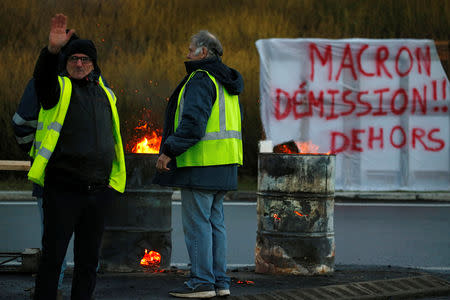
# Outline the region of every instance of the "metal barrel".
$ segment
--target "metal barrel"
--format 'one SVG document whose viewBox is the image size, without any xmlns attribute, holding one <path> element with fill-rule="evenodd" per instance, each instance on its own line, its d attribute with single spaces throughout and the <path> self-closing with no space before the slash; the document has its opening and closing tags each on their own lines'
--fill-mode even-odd
<svg viewBox="0 0 450 300">
<path fill-rule="evenodd" d="M 154 154 L 126 154 L 127 184 L 125 192 L 117 197 L 107 209 L 105 224 L 105 231 L 103 237 L 101 251 L 101 269 L 110 272 L 129 272 L 144 271 L 148 270 L 140 265 L 140 260 L 144 257 L 145 249 L 155 251 L 161 254 L 161 261 L 159 268 L 166 268 L 170 266 L 172 249 L 171 234 L 172 230 L 171 223 L 171 200 L 173 191 L 150 184 L 156 171 L 155 166 L 158 155 Z"/>
<path fill-rule="evenodd" d="M 257 227 L 257 238 L 255 250 L 255 272 L 260 273 L 279 273 L 305 275 L 326 274 L 334 271 L 335 246 L 334 235 L 334 191 L 335 155 L 282 154 L 268 153 L 260 153 L 258 161 Z"/>
</svg>

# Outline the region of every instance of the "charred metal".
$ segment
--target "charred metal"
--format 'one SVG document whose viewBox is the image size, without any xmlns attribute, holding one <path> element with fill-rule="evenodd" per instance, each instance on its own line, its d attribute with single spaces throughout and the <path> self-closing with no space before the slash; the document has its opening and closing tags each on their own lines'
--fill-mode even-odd
<svg viewBox="0 0 450 300">
<path fill-rule="evenodd" d="M 335 247 L 334 238 L 334 177 L 335 155 L 304 155 L 264 153 L 259 156 L 258 194 L 257 207 L 258 227 L 255 254 L 256 273 L 282 273 L 307 275 L 322 274 L 333 272 Z"/>
<path fill-rule="evenodd" d="M 118 196 L 108 210 L 105 222 L 105 229 L 101 251 L 101 266 L 102 270 L 113 272 L 128 272 L 145 271 L 140 262 L 145 253 L 145 249 L 156 251 L 161 255 L 160 269 L 169 268 L 172 248 L 171 239 L 171 200 L 172 190 L 156 187 L 151 184 L 155 169 L 157 154 L 126 154 L 127 184 L 125 193 Z"/>
</svg>

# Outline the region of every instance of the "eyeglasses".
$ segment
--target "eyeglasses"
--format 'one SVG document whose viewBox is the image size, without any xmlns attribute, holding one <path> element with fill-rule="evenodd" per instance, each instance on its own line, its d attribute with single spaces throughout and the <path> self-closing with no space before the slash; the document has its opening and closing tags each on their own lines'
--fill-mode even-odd
<svg viewBox="0 0 450 300">
<path fill-rule="evenodd" d="M 86 65 L 87 64 L 88 64 L 93 60 L 89 57 L 82 57 L 76 56 L 72 56 L 70 57 L 69 58 L 69 62 L 74 64 L 78 62 L 78 60 L 81 60 L 82 64 Z"/>
</svg>

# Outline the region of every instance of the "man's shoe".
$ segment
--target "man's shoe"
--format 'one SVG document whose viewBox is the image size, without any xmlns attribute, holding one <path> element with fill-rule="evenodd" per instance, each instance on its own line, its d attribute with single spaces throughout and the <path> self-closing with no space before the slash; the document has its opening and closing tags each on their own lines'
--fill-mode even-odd
<svg viewBox="0 0 450 300">
<path fill-rule="evenodd" d="M 230 290 L 228 289 L 218 289 L 216 293 L 217 295 L 218 296 L 223 297 L 225 296 L 229 296 L 230 294 Z"/>
<path fill-rule="evenodd" d="M 186 285 L 185 285 L 181 288 L 175 289 L 169 292 L 169 294 L 175 297 L 186 298 L 211 298 L 216 296 L 216 292 L 212 286 L 205 285 L 201 285 L 195 288 L 191 288 Z"/>
</svg>

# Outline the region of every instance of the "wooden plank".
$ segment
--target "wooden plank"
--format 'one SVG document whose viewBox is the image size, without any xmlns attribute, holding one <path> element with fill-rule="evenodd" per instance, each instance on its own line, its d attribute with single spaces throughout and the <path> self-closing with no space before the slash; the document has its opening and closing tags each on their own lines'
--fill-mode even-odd
<svg viewBox="0 0 450 300">
<path fill-rule="evenodd" d="M 0 170 L 4 170 L 21 171 L 27 171 L 30 169 L 31 165 L 30 161 L 22 161 L 4 160 L 0 160 Z"/>
</svg>

